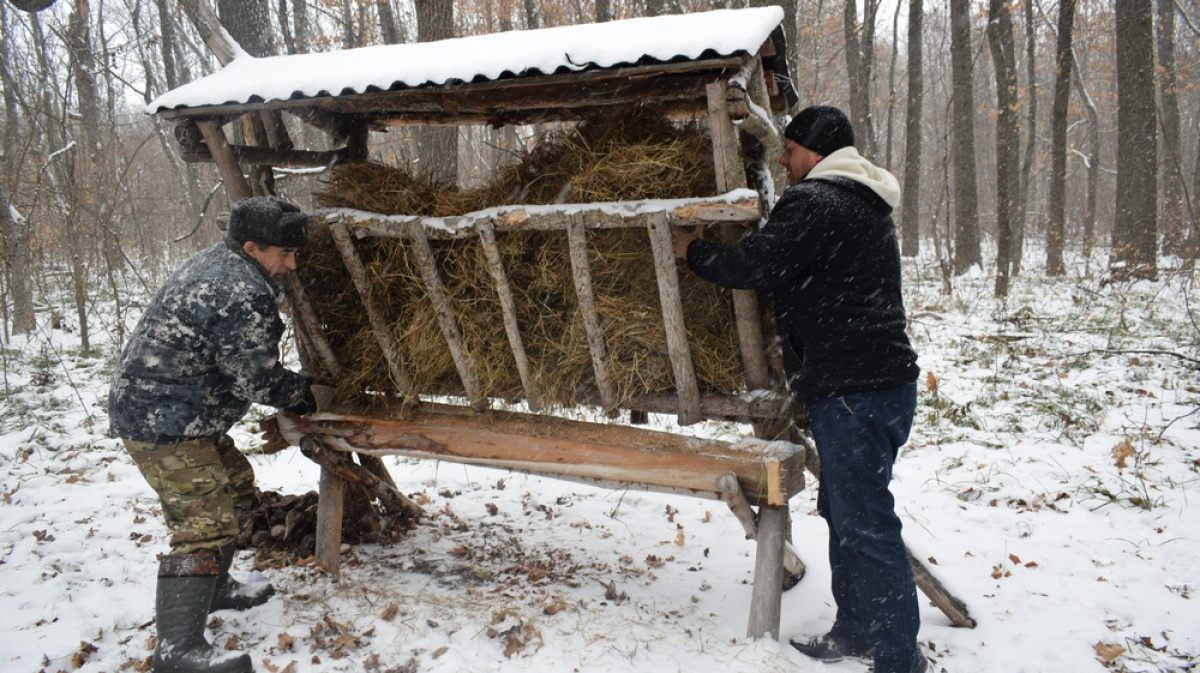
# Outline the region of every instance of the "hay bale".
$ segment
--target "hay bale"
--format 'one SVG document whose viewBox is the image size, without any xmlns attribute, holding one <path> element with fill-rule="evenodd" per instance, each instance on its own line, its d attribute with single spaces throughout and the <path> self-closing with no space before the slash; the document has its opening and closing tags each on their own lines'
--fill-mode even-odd
<svg viewBox="0 0 1200 673">
<path fill-rule="evenodd" d="M 493 183 L 474 190 L 435 188 L 395 167 L 369 163 L 347 164 L 332 169 L 326 190 L 316 194 L 322 204 L 389 214 L 452 216 L 499 205 L 585 202 L 708 196 L 716 190 L 711 145 L 699 124 L 672 124 L 655 110 L 642 109 L 581 124 L 572 130 L 550 135 L 514 163 L 498 169 Z M 501 257 L 515 296 L 516 312 L 535 381 L 547 404 L 570 407 L 597 396 L 583 318 L 576 299 L 566 232 L 498 232 Z M 674 392 L 648 233 L 645 229 L 589 230 L 588 247 L 598 311 L 610 360 L 610 371 L 619 403 L 641 396 Z M 416 390 L 425 395 L 463 395 L 462 387 L 411 250 L 399 239 L 366 239 L 355 244 Z M 516 364 L 503 329 L 502 313 L 479 239 L 430 240 L 439 271 L 485 395 L 510 400 L 523 396 Z M 370 391 L 395 392 L 384 357 L 329 234 L 318 232 L 305 251 L 300 273 L 332 347 L 346 370 L 338 384 L 340 396 Z M 742 386 L 729 294 L 680 267 L 680 280 L 690 344 L 702 394 L 732 394 Z"/>
</svg>

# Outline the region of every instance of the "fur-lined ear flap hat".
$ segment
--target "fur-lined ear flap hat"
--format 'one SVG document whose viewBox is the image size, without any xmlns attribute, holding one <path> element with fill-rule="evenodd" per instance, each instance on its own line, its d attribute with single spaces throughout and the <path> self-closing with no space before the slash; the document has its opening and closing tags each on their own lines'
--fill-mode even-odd
<svg viewBox="0 0 1200 673">
<path fill-rule="evenodd" d="M 253 242 L 261 246 L 274 246 L 284 248 L 302 248 L 308 240 L 305 225 L 309 216 L 296 206 L 273 196 L 267 197 L 252 197 L 241 200 L 236 204 L 230 213 L 227 233 L 232 239 L 241 243 Z"/>
<path fill-rule="evenodd" d="M 786 127 L 784 137 L 823 156 L 828 156 L 839 149 L 854 145 L 855 141 L 852 124 L 844 113 L 836 107 L 819 105 L 806 108 L 796 115 Z"/>
</svg>

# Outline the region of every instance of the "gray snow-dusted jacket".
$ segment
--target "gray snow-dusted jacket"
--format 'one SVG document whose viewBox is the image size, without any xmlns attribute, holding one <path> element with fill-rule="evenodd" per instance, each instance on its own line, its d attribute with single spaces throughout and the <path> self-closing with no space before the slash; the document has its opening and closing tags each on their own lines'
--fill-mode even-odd
<svg viewBox="0 0 1200 673">
<path fill-rule="evenodd" d="M 700 239 L 689 244 L 687 264 L 703 278 L 728 288 L 770 290 L 784 350 L 789 387 L 802 400 L 892 388 L 915 381 L 919 373 L 916 355 L 905 332 L 906 318 L 902 300 L 900 254 L 891 212 L 900 199 L 896 178 L 862 158 L 853 146 L 833 152 L 815 165 L 807 177 L 785 190 L 762 228 L 743 237 L 735 246 Z"/>
<path fill-rule="evenodd" d="M 228 240 L 205 249 L 180 267 L 165 283 L 144 312 L 119 361 L 109 396 L 110 431 L 117 436 L 142 442 L 169 443 L 221 435 L 229 430 L 255 402 L 284 409 L 304 402 L 308 379 L 280 364 L 279 343 L 284 330 L 277 303 L 280 288 L 261 265 L 240 249 L 240 245 Z"/>
</svg>

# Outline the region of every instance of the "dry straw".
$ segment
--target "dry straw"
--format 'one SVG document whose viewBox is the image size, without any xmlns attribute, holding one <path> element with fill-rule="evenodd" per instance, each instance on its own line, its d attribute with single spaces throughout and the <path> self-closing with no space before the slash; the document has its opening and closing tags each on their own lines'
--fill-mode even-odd
<svg viewBox="0 0 1200 673">
<path fill-rule="evenodd" d="M 385 214 L 451 216 L 495 206 L 710 196 L 716 191 L 711 145 L 700 124 L 671 122 L 654 109 L 636 109 L 545 136 L 518 160 L 497 170 L 494 182 L 472 191 L 431 186 L 401 169 L 376 163 L 344 164 L 333 169 L 319 198 L 322 205 L 354 208 Z M 498 232 L 496 238 L 513 292 L 521 332 L 544 403 L 566 407 L 597 401 L 596 387 L 583 319 L 578 306 L 565 231 Z M 620 404 L 637 397 L 674 393 L 651 249 L 646 228 L 588 230 L 588 249 L 596 303 L 609 356 L 610 375 Z M 416 389 L 423 395 L 458 395 L 464 392 L 411 248 L 402 240 L 368 238 L 354 242 L 370 278 L 372 297 L 385 312 L 391 334 Z M 487 396 L 513 401 L 524 396 L 514 357 L 504 332 L 501 308 L 478 237 L 430 241 L 470 358 Z M 375 334 L 371 332 L 364 307 L 327 232 L 317 232 L 304 254 L 300 274 L 344 372 L 337 384 L 341 395 L 397 391 Z M 742 386 L 729 295 L 680 266 L 679 275 L 691 351 L 702 394 L 731 394 Z"/>
</svg>

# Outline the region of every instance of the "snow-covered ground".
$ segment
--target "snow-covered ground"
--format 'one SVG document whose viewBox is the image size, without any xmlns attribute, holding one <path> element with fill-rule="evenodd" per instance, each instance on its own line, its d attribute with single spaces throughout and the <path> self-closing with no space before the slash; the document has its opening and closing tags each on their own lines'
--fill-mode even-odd
<svg viewBox="0 0 1200 673">
<path fill-rule="evenodd" d="M 1170 271 L 1155 283 L 1105 284 L 1094 278 L 1018 277 L 1011 297 L 1001 304 L 991 297 L 992 280 L 981 275 L 954 279 L 954 292 L 943 296 L 935 263 L 906 261 L 908 309 L 924 372 L 915 431 L 897 466 L 894 488 L 910 546 L 967 606 L 978 628 L 957 628 L 923 599 L 921 641 L 939 671 L 985 673 L 1196 670 L 1200 663 L 1200 502 L 1200 309 L 1195 277 Z M 212 640 L 250 653 L 259 672 L 637 671 L 854 673 L 867 670 L 864 662 L 813 663 L 788 646 L 785 640 L 821 634 L 832 621 L 824 523 L 815 514 L 815 489 L 793 498 L 794 539 L 810 571 L 783 599 L 782 643 L 745 638 L 755 547 L 720 501 L 600 488 L 502 471 L 389 458 L 396 482 L 426 509 L 423 524 L 397 545 L 351 548 L 336 583 L 310 566 L 263 570 L 281 594 L 266 605 L 243 613 L 220 612 L 209 625 Z M 17 338 L 4 347 L 0 434 L 0 671 L 147 671 L 151 648 L 156 556 L 168 548 L 157 500 L 115 440 L 107 438 L 104 402 L 114 354 L 107 341 L 94 356 L 79 355 L 77 335 L 43 327 L 30 339 Z M 291 450 L 253 457 L 262 489 L 303 493 L 316 488 L 316 465 Z M 745 428 L 711 425 L 698 430 L 731 438 Z M 237 429 L 243 448 L 257 441 L 248 424 Z M 96 316 L 95 333 L 114 332 L 110 317 Z M 243 551 L 234 575 L 250 573 L 251 554 Z"/>
</svg>

